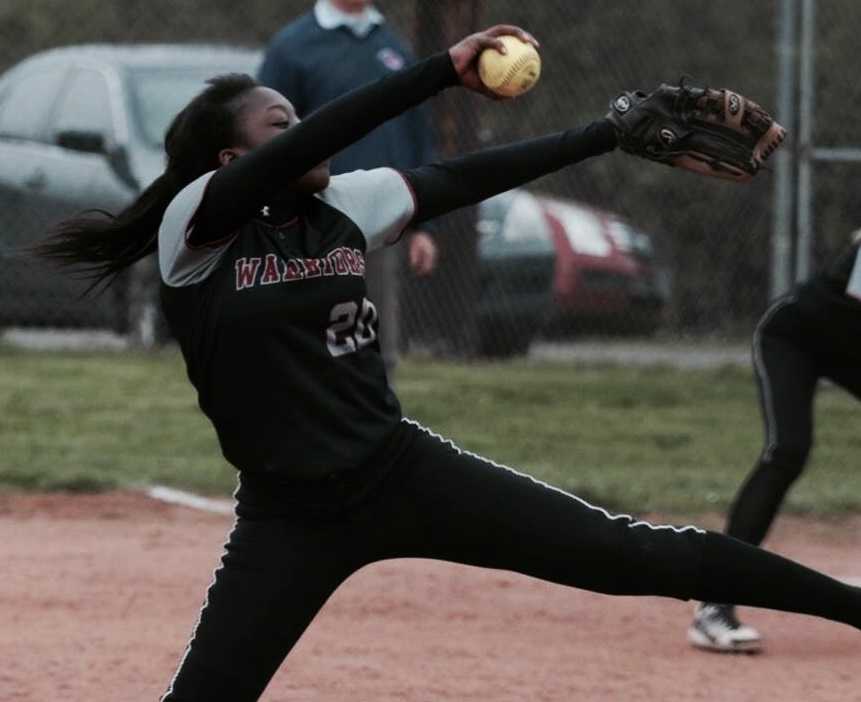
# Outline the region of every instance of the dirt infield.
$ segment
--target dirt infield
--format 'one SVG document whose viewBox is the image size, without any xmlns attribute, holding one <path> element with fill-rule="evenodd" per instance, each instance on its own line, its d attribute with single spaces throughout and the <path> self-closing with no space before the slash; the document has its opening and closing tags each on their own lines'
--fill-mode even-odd
<svg viewBox="0 0 861 702">
<path fill-rule="evenodd" d="M 422 702 L 436 700 L 521 702 L 525 700 L 650 701 L 853 702 L 861 699 L 861 635 L 848 627 L 811 618 L 747 609 L 747 620 L 767 633 L 768 652 L 758 656 L 723 656 L 690 650 L 683 637 L 692 605 L 663 599 L 612 598 L 569 589 L 514 575 L 415 559 L 376 564 L 354 575 L 329 601 L 263 696 L 264 701 Z M 154 702 L 167 685 L 185 645 L 233 518 L 159 503 L 135 493 L 115 493 L 100 495 L 0 495 L 0 701 L 5 702 Z M 832 524 L 783 517 L 769 544 L 773 549 L 841 577 L 861 575 L 861 518 Z"/>
</svg>

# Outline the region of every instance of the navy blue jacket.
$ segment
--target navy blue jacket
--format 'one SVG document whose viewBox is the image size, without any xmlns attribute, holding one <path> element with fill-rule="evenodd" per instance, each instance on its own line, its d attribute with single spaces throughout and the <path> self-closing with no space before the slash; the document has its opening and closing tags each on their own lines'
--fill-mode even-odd
<svg viewBox="0 0 861 702">
<path fill-rule="evenodd" d="M 258 78 L 264 84 L 277 90 L 293 103 L 300 117 L 306 116 L 322 105 L 360 86 L 383 77 L 415 60 L 409 48 L 384 24 L 376 26 L 364 37 L 358 37 L 346 28 L 324 29 L 319 25 L 312 11 L 283 27 L 270 42 Z M 333 174 L 385 166 L 406 169 L 436 160 L 435 144 L 426 109 L 419 107 L 385 123 L 334 157 L 331 170 Z"/>
</svg>

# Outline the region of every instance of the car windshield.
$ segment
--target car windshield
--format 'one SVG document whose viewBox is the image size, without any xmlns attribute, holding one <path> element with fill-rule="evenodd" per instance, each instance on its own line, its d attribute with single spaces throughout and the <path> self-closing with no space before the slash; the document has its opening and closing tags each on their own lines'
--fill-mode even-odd
<svg viewBox="0 0 861 702">
<path fill-rule="evenodd" d="M 491 256 L 504 256 L 520 254 L 540 254 L 553 252 L 552 239 L 540 206 L 533 196 L 523 191 L 511 191 L 486 200 L 480 204 L 477 228 L 480 235 L 479 245 L 482 255 Z"/>
<path fill-rule="evenodd" d="M 218 67 L 195 67 L 191 68 L 138 69 L 131 71 L 129 84 L 138 130 L 146 143 L 151 147 L 158 148 L 162 146 L 166 131 L 172 119 L 197 94 L 205 88 L 205 81 L 213 76 L 237 70 L 236 67 L 219 69 Z"/>
</svg>

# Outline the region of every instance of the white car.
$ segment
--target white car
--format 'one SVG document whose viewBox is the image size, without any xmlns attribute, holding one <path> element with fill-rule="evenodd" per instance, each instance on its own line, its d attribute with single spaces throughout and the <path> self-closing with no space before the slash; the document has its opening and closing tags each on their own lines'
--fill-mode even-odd
<svg viewBox="0 0 861 702">
<path fill-rule="evenodd" d="M 154 261 L 147 260 L 102 295 L 80 299 L 88 283 L 58 273 L 20 253 L 20 248 L 43 238 L 52 224 L 71 214 L 95 208 L 118 212 L 164 170 L 163 137 L 172 117 L 215 75 L 231 72 L 255 74 L 263 56 L 259 50 L 209 45 L 79 45 L 45 51 L 25 59 L 0 76 L 0 326 L 106 327 L 121 333 L 154 334 L 156 280 Z"/>
</svg>

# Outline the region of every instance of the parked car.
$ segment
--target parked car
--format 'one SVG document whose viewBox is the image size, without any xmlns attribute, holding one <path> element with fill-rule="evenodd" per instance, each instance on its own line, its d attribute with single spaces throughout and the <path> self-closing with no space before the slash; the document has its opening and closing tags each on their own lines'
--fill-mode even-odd
<svg viewBox="0 0 861 702">
<path fill-rule="evenodd" d="M 543 325 L 552 304 L 552 286 L 556 255 L 549 221 L 539 199 L 524 190 L 511 190 L 480 203 L 477 217 L 480 290 L 476 316 L 476 337 L 479 355 L 501 357 L 525 353 L 535 335 Z"/>
<path fill-rule="evenodd" d="M 205 45 L 82 45 L 49 50 L 26 59 L 0 75 L 0 326 L 107 327 L 121 333 L 151 334 L 155 316 L 155 264 L 152 256 L 101 295 L 81 300 L 87 282 L 56 274 L 50 267 L 19 254 L 19 248 L 43 238 L 52 224 L 73 213 L 95 208 L 115 212 L 121 209 L 163 171 L 163 136 L 170 121 L 212 75 L 229 72 L 255 73 L 261 57 L 257 50 Z"/>
<path fill-rule="evenodd" d="M 550 225 L 557 257 L 553 285 L 554 306 L 548 326 L 563 331 L 591 331 L 650 334 L 660 326 L 669 296 L 669 279 L 667 271 L 658 265 L 651 236 L 635 227 L 620 216 L 575 202 L 543 197 L 541 202 Z"/>
<path fill-rule="evenodd" d="M 628 223 L 624 218 L 572 201 L 531 194 L 519 188 L 488 199 L 479 205 L 477 222 L 480 292 L 476 323 L 479 354 L 487 356 L 505 356 L 525 353 L 536 334 L 576 331 L 596 331 L 651 333 L 660 325 L 669 293 L 667 272 L 657 265 L 651 236 Z"/>
</svg>

